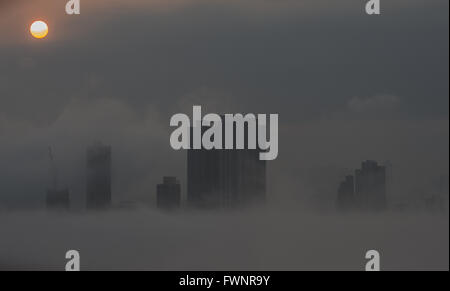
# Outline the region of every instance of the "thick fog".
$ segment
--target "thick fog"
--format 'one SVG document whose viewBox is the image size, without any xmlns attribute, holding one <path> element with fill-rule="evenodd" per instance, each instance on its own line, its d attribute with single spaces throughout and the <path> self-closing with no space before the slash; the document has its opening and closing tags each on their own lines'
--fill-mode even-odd
<svg viewBox="0 0 450 291">
<path fill-rule="evenodd" d="M 43 213 L 20 213 L 0 215 L 2 234 L 0 245 L 0 269 L 26 269 L 64 270 L 66 251 L 74 249 L 81 253 L 81 268 L 85 270 L 364 270 L 366 262 L 365 255 L 368 250 L 379 250 L 381 257 L 381 269 L 386 270 L 449 270 L 449 221 L 446 215 L 405 214 L 363 215 L 338 215 L 331 213 L 312 214 L 293 211 L 261 210 L 244 213 L 178 213 L 166 214 L 146 209 L 131 212 L 123 211 L 98 214 L 83 214 L 63 215 Z"/>
<path fill-rule="evenodd" d="M 66 16 L 63 1 L 44 0 L 26 1 L 0 0 L 0 114 L 0 269 L 13 268 L 62 269 L 66 249 L 77 248 L 82 252 L 83 267 L 90 269 L 363 269 L 365 250 L 379 248 L 385 269 L 448 269 L 448 179 L 449 173 L 448 0 L 383 1 L 383 15 L 369 18 L 364 12 L 364 1 L 306 0 L 267 1 L 263 0 L 83 1 L 81 16 Z M 170 118 L 175 112 L 191 114 L 193 105 L 201 105 L 205 113 L 279 113 L 279 157 L 267 164 L 267 209 L 226 213 L 190 213 L 163 214 L 155 211 L 156 184 L 165 176 L 176 176 L 181 182 L 184 207 L 186 198 L 186 151 L 173 151 L 170 145 Z M 393 165 L 392 183 L 388 195 L 389 212 L 376 215 L 358 214 L 343 216 L 335 211 L 337 189 L 340 181 L 368 159 Z M 86 186 L 86 147 L 99 141 L 112 147 L 113 206 L 134 205 L 139 209 L 95 214 L 85 212 Z M 70 189 L 71 211 L 67 214 L 51 214 L 44 211 L 46 190 L 51 184 L 48 146 L 53 148 L 60 184 Z M 49 23 L 50 33 L 44 41 L 33 41 L 27 32 L 31 20 L 42 17 Z M 444 195 L 446 211 L 435 213 L 425 212 L 424 198 L 436 194 Z"/>
</svg>

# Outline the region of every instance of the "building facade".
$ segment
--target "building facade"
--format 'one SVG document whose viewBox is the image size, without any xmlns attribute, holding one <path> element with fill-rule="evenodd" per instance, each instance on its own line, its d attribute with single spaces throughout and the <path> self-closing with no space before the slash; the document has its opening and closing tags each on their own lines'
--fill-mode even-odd
<svg viewBox="0 0 450 291">
<path fill-rule="evenodd" d="M 361 169 L 355 170 L 355 187 L 356 199 L 361 208 L 365 210 L 382 210 L 386 209 L 387 205 L 386 169 L 384 166 L 381 166 L 375 161 L 368 160 L 363 162 Z"/>
<path fill-rule="evenodd" d="M 348 175 L 347 177 L 346 175 L 345 181 L 341 182 L 338 189 L 338 199 L 337 203 L 338 205 L 338 209 L 343 210 L 341 211 L 346 211 L 354 209 L 356 205 L 355 204 L 354 178 L 352 175 Z"/>
<path fill-rule="evenodd" d="M 87 199 L 86 201 L 88 209 L 101 209 L 110 208 L 112 200 L 111 181 L 111 147 L 99 144 L 89 147 L 87 150 Z"/>
<path fill-rule="evenodd" d="M 231 208 L 244 207 L 262 203 L 265 201 L 266 193 L 266 161 L 259 159 L 260 149 L 247 149 L 247 142 L 245 142 L 245 149 L 225 149 L 215 149 L 207 150 L 203 148 L 199 149 L 190 149 L 187 153 L 187 181 L 188 185 L 187 196 L 189 206 L 197 208 Z M 246 125 L 245 130 L 245 140 L 247 141 L 248 133 L 248 129 Z M 202 133 L 208 128 L 202 127 Z M 236 130 L 234 130 L 234 135 L 236 138 Z M 221 139 L 225 142 L 225 137 Z M 222 148 L 226 148 L 224 143 Z"/>
</svg>

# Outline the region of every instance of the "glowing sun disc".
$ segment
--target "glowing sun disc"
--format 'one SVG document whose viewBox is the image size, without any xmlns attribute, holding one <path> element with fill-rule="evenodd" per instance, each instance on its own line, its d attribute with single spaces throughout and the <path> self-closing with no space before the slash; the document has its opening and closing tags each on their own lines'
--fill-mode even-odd
<svg viewBox="0 0 450 291">
<path fill-rule="evenodd" d="M 47 36 L 48 32 L 48 25 L 43 21 L 35 21 L 30 27 L 30 33 L 31 33 L 33 37 L 40 39 L 44 38 Z"/>
</svg>

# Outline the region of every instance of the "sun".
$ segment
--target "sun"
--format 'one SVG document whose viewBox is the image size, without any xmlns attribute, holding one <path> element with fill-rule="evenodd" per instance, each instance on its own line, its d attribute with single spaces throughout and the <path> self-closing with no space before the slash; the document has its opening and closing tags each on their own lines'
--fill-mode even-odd
<svg viewBox="0 0 450 291">
<path fill-rule="evenodd" d="M 30 27 L 30 32 L 32 36 L 38 39 L 41 39 L 46 37 L 49 31 L 48 26 L 44 21 L 38 20 L 40 21 L 34 21 Z"/>
</svg>

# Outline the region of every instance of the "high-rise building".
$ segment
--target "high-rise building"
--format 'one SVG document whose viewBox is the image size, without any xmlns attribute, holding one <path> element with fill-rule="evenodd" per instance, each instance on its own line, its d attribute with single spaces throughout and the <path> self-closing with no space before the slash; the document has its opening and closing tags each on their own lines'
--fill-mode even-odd
<svg viewBox="0 0 450 291">
<path fill-rule="evenodd" d="M 69 190 L 67 189 L 58 190 L 54 189 L 49 189 L 47 192 L 46 199 L 46 203 L 47 209 L 52 210 L 69 210 L 70 208 L 70 199 Z"/>
<path fill-rule="evenodd" d="M 181 188 L 180 184 L 175 177 L 163 177 L 163 183 L 157 185 L 157 208 L 165 210 L 174 210 L 180 208 L 181 202 Z"/>
<path fill-rule="evenodd" d="M 110 207 L 112 198 L 111 187 L 111 147 L 98 144 L 87 148 L 87 209 L 104 209 Z"/>
<path fill-rule="evenodd" d="M 355 171 L 355 194 L 357 202 L 362 209 L 378 211 L 383 210 L 387 207 L 386 182 L 386 168 L 383 166 L 379 166 L 377 162 L 368 160 L 362 163 L 362 168 Z"/>
<path fill-rule="evenodd" d="M 245 127 L 245 149 L 236 149 L 236 138 L 234 139 L 234 149 L 189 149 L 187 153 L 187 165 L 188 163 L 187 176 L 188 188 L 187 192 L 188 204 L 193 207 L 200 208 L 233 208 L 247 206 L 257 204 L 265 201 L 266 191 L 266 161 L 259 159 L 260 149 L 247 149 L 248 123 Z M 223 137 L 225 133 L 225 122 L 223 122 Z M 234 136 L 236 136 L 236 125 L 234 125 Z M 202 133 L 208 128 L 202 126 Z M 223 148 L 225 147 L 225 138 L 223 138 Z"/>
<path fill-rule="evenodd" d="M 48 210 L 70 210 L 70 199 L 69 190 L 66 188 L 59 188 L 59 179 L 58 170 L 54 156 L 53 149 L 50 145 L 48 151 L 50 163 L 50 170 L 52 185 L 47 191 L 46 196 L 46 206 Z"/>
<path fill-rule="evenodd" d="M 337 204 L 339 209 L 343 211 L 353 210 L 356 205 L 355 204 L 354 178 L 352 175 L 348 175 L 347 177 L 346 175 L 345 181 L 341 182 L 338 189 L 338 197 Z"/>
</svg>

